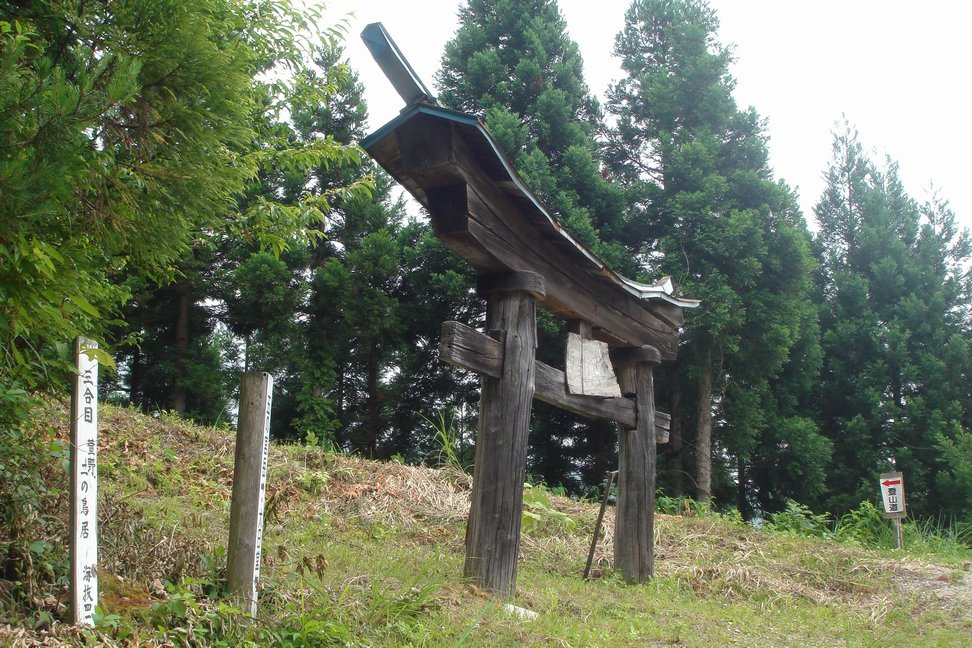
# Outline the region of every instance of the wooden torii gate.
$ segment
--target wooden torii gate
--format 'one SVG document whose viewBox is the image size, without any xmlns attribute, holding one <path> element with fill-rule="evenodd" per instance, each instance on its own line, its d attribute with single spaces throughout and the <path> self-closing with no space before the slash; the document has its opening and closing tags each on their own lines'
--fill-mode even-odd
<svg viewBox="0 0 972 648">
<path fill-rule="evenodd" d="M 534 398 L 591 418 L 620 423 L 618 494 L 614 563 L 628 582 L 644 582 L 653 572 L 653 528 L 656 440 L 667 441 L 667 417 L 654 410 L 653 366 L 675 359 L 683 308 L 697 306 L 698 301 L 674 298 L 670 280 L 649 286 L 619 276 L 562 227 L 530 191 L 477 117 L 438 106 L 379 22 L 366 27 L 361 36 L 407 105 L 400 115 L 361 142 L 364 149 L 429 211 L 433 231 L 452 251 L 468 261 L 479 273 L 477 291 L 487 302 L 485 334 L 457 322 L 445 322 L 439 349 L 441 360 L 476 372 L 483 376 L 471 503 L 466 536 L 465 575 L 479 586 L 506 598 L 514 595 L 530 417 Z M 617 373 L 616 395 L 592 394 L 584 385 L 584 372 L 569 382 L 566 373 L 535 360 L 537 304 L 569 322 L 573 345 L 581 350 L 579 364 L 606 364 L 606 374 Z"/>
</svg>

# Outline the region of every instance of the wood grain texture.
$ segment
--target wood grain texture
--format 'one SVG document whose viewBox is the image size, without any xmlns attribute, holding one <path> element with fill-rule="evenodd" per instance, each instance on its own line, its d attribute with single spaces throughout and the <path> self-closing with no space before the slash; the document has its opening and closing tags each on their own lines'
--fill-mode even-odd
<svg viewBox="0 0 972 648">
<path fill-rule="evenodd" d="M 517 561 L 520 538 L 522 501 L 528 444 L 529 423 L 535 386 L 536 307 L 534 298 L 527 292 L 493 292 L 487 297 L 487 329 L 506 331 L 503 347 L 503 369 L 500 377 L 483 376 L 470 513 L 467 524 L 464 574 L 479 587 L 505 598 L 512 598 L 515 591 Z"/>
<path fill-rule="evenodd" d="M 585 338 L 578 334 L 568 332 L 565 365 L 568 391 L 573 394 L 607 398 L 622 396 L 610 359 L 608 345 L 601 341 Z"/>
<path fill-rule="evenodd" d="M 442 334 L 438 348 L 440 360 L 449 364 L 473 371 L 481 375 L 493 378 L 501 378 L 503 363 L 503 343 L 459 322 L 447 321 L 442 324 Z"/>
<path fill-rule="evenodd" d="M 574 246 L 559 234 L 562 226 L 548 221 L 493 168 L 495 160 L 484 159 L 483 145 L 468 127 L 451 124 L 420 113 L 380 141 L 371 144 L 368 151 L 429 210 L 434 231 L 449 248 L 482 272 L 531 271 L 543 276 L 548 286 L 545 308 L 566 319 L 581 319 L 594 323 L 600 336 L 609 342 L 632 346 L 652 344 L 673 360 L 677 349 L 677 330 L 681 322 L 681 309 L 667 304 L 645 301 L 625 290 L 596 258 Z"/>
<path fill-rule="evenodd" d="M 565 373 L 537 360 L 536 365 L 534 398 L 574 413 L 594 419 L 614 421 L 631 428 L 637 426 L 637 416 L 634 398 L 601 398 L 568 393 Z M 501 375 L 503 363 L 503 343 L 460 322 L 451 321 L 443 323 L 443 331 L 439 346 L 440 361 L 487 376 L 497 378 Z M 656 443 L 667 443 L 671 416 L 662 412 L 655 412 Z"/>
<path fill-rule="evenodd" d="M 615 565 L 627 583 L 643 583 L 653 575 L 653 531 L 655 500 L 656 470 L 655 412 L 653 382 L 653 366 L 650 362 L 637 365 L 635 375 L 635 388 L 638 411 L 638 424 L 634 429 L 622 427 L 619 433 L 619 460 L 618 493 L 614 553 Z"/>
<path fill-rule="evenodd" d="M 256 615 L 257 595 L 256 579 L 259 573 L 263 495 L 265 488 L 263 477 L 269 418 L 268 403 L 272 388 L 272 380 L 269 374 L 262 372 L 250 372 L 241 374 L 240 407 L 235 452 L 227 559 L 227 586 L 230 594 L 242 602 L 242 608 L 252 615 Z"/>
<path fill-rule="evenodd" d="M 544 277 L 532 271 L 518 271 L 512 272 L 482 275 L 477 280 L 477 292 L 483 296 L 502 291 L 525 292 L 530 294 L 538 301 L 543 301 L 546 296 Z"/>
</svg>

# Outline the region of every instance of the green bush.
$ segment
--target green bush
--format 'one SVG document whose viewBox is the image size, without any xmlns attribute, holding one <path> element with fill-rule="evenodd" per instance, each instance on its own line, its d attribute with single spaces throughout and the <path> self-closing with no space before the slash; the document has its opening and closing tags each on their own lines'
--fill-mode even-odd
<svg viewBox="0 0 972 648">
<path fill-rule="evenodd" d="M 788 500 L 785 509 L 781 512 L 769 514 L 765 526 L 771 530 L 801 536 L 833 538 L 832 519 L 827 513 L 819 514 L 813 513 L 807 506 L 792 500 Z"/>
<path fill-rule="evenodd" d="M 42 402 L 18 389 L 0 386 L 0 516 L 0 578 L 9 582 L 11 586 L 0 596 L 0 617 L 27 616 L 57 612 L 56 591 L 66 582 L 69 566 L 64 538 L 67 534 L 65 518 L 53 515 L 51 511 L 66 510 L 67 472 L 65 468 L 68 456 L 67 445 L 60 440 L 51 440 L 32 420 L 34 413 L 40 409 Z"/>
</svg>

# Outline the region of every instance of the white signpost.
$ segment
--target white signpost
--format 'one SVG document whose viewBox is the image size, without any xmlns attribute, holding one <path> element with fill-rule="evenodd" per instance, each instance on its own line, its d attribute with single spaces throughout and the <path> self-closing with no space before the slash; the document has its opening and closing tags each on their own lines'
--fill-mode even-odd
<svg viewBox="0 0 972 648">
<path fill-rule="evenodd" d="M 74 623 L 92 626 L 95 607 L 98 602 L 97 492 L 98 406 L 97 391 L 98 361 L 84 352 L 90 349 L 97 349 L 97 343 L 86 338 L 78 337 L 75 346 L 75 354 L 77 373 L 72 399 L 71 444 L 71 584 L 72 618 Z"/>
<path fill-rule="evenodd" d="M 270 420 L 272 404 L 273 380 L 269 373 L 249 372 L 241 375 L 240 405 L 236 445 L 230 520 L 230 532 L 227 555 L 227 579 L 229 592 L 241 600 L 246 611 L 252 616 L 256 616 L 268 464 Z"/>
<path fill-rule="evenodd" d="M 880 484 L 882 495 L 884 514 L 885 519 L 894 519 L 896 545 L 899 549 L 903 547 L 902 526 L 901 520 L 906 516 L 906 506 L 903 473 L 898 472 L 880 474 Z"/>
</svg>

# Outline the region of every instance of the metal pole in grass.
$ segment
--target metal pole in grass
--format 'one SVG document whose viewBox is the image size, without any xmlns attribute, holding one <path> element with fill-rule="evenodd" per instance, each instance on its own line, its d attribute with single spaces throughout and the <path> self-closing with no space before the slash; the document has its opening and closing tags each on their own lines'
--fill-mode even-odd
<svg viewBox="0 0 972 648">
<path fill-rule="evenodd" d="M 235 454 L 227 561 L 227 584 L 230 595 L 239 599 L 252 617 L 257 615 L 257 593 L 260 567 L 269 445 L 269 432 L 273 385 L 272 375 L 264 372 L 248 372 L 241 374 L 240 404 Z"/>
<path fill-rule="evenodd" d="M 585 581 L 589 579 L 590 572 L 598 538 L 604 517 L 614 478 L 619 473 L 616 471 L 608 471 L 606 479 L 606 484 L 604 494 L 600 508 L 599 515 L 595 527 L 591 545 L 583 577 Z"/>
<path fill-rule="evenodd" d="M 879 482 L 882 494 L 884 519 L 893 519 L 896 546 L 899 550 L 903 548 L 903 535 L 902 520 L 906 515 L 906 504 L 903 474 L 902 472 L 881 473 Z"/>
</svg>

